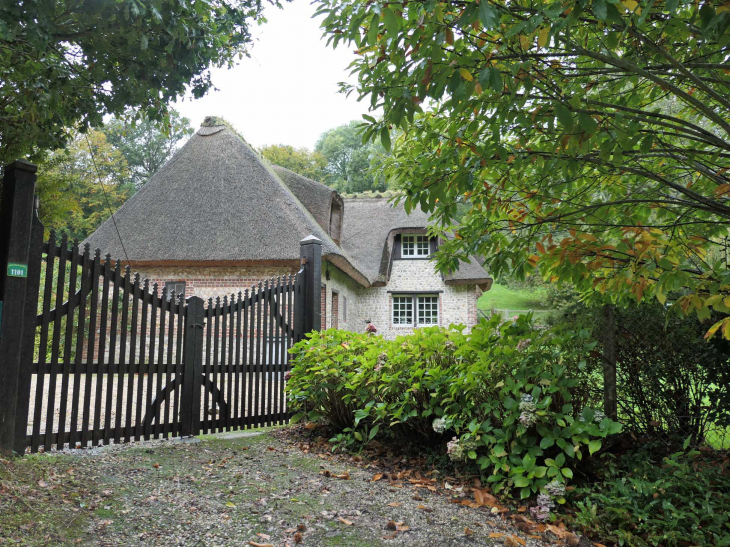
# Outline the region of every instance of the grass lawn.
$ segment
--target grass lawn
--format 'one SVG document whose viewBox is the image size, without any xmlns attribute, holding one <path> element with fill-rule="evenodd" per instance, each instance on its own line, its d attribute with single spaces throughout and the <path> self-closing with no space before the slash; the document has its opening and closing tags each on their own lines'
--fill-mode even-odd
<svg viewBox="0 0 730 547">
<path fill-rule="evenodd" d="M 483 294 L 478 301 L 478 307 L 483 310 L 496 309 L 535 310 L 544 310 L 551 309 L 546 305 L 547 293 L 546 289 L 529 290 L 525 289 L 519 290 L 513 290 L 503 285 L 494 283 L 489 291 Z"/>
</svg>

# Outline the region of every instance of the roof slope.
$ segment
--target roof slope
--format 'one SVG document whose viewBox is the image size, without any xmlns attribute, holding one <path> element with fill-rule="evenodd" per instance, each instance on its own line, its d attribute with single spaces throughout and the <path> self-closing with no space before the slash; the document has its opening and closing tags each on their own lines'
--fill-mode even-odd
<svg viewBox="0 0 730 547">
<path fill-rule="evenodd" d="M 371 283 L 387 283 L 388 271 L 395 233 L 403 229 L 425 229 L 430 225 L 429 216 L 419 208 L 407 214 L 402 203 L 393 206 L 387 198 L 345 198 L 345 213 L 341 246 L 356 262 Z M 475 284 L 488 283 L 492 280 L 476 258 L 472 257 L 470 263 L 461 262 L 458 270 L 443 277 L 446 282 L 456 284 Z"/>
<path fill-rule="evenodd" d="M 207 118 L 200 130 L 176 153 L 170 161 L 115 213 L 116 229 L 112 219 L 107 220 L 86 241 L 115 257 L 127 256 L 130 262 L 267 261 L 299 260 L 299 241 L 310 234 L 322 240 L 322 254 L 329 257 L 360 282 L 366 282 L 349 257 L 338 247 L 308 210 L 274 172 L 266 161 L 261 159 L 239 135 L 218 120 Z M 122 249 L 116 227 L 124 243 Z"/>
<path fill-rule="evenodd" d="M 333 199 L 341 200 L 337 192 L 332 188 L 303 176 L 288 169 L 277 165 L 272 165 L 273 170 L 314 217 L 323 229 L 329 232 L 330 217 Z"/>
</svg>

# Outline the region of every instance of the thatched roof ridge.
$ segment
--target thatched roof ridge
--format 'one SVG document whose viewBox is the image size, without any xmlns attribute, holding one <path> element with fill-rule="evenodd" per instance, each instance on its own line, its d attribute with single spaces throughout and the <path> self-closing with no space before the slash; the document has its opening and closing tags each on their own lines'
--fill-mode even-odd
<svg viewBox="0 0 730 547">
<path fill-rule="evenodd" d="M 267 163 L 234 130 L 219 120 L 207 118 L 202 127 L 150 180 L 115 213 L 114 218 L 106 221 L 86 241 L 115 257 L 125 258 L 125 249 L 130 263 L 156 263 L 262 261 L 274 262 L 289 261 L 297 262 L 299 258 L 299 241 L 310 234 L 322 240 L 322 254 L 363 285 L 368 285 L 367 279 L 357 268 L 354 261 L 330 237 L 327 232 Z M 125 244 L 122 248 L 117 228 Z"/>
<path fill-rule="evenodd" d="M 416 231 L 427 230 L 430 224 L 429 216 L 419 208 L 407 214 L 402 202 L 394 206 L 387 198 L 345 198 L 345 214 L 341 246 L 359 265 L 372 284 L 387 284 L 390 259 L 396 234 L 409 229 Z M 460 262 L 459 270 L 443 277 L 448 284 L 475 284 L 480 285 L 491 284 L 491 279 L 477 259 L 472 257 L 471 263 Z"/>
</svg>

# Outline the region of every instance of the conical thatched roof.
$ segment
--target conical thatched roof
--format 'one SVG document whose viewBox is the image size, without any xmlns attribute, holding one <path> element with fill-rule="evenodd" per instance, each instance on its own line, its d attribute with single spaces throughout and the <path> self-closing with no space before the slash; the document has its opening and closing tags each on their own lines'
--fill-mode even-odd
<svg viewBox="0 0 730 547">
<path fill-rule="evenodd" d="M 120 258 L 127 257 L 131 264 L 179 264 L 261 262 L 273 264 L 299 260 L 299 241 L 311 234 L 322 240 L 322 255 L 365 286 L 369 284 L 353 261 L 331 238 L 321 224 L 325 219 L 316 219 L 272 169 L 238 134 L 218 119 L 208 117 L 200 129 L 149 182 L 122 206 L 111 219 L 102 224 L 86 241 L 93 247 Z M 123 241 L 123 249 L 117 229 Z"/>
</svg>

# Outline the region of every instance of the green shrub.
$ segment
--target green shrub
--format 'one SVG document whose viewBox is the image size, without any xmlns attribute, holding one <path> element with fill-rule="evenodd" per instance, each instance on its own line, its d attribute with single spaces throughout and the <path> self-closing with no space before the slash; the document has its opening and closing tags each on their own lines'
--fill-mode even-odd
<svg viewBox="0 0 730 547">
<path fill-rule="evenodd" d="M 324 420 L 335 432 L 334 442 L 345 447 L 377 438 L 433 445 L 447 445 L 450 459 L 477 464 L 495 492 L 518 493 L 522 499 L 539 492 L 550 482 L 564 483 L 571 478 L 579 460 L 601 449 L 602 439 L 622 428 L 593 409 L 574 406 L 571 393 L 577 382 L 567 375 L 568 365 L 581 358 L 579 351 L 564 352 L 565 340 L 533 328 L 528 316 L 503 324 L 498 317 L 474 327 L 468 336 L 461 328 L 425 328 L 392 341 L 372 336 L 334 330 L 316 332 L 292 348 L 293 368 L 287 388 L 295 419 Z"/>
<path fill-rule="evenodd" d="M 573 521 L 595 537 L 632 547 L 659 546 L 730 546 L 730 475 L 727 468 L 728 463 L 716 454 L 712 456 L 695 452 L 677 453 L 662 459 L 655 459 L 651 453 L 631 453 L 619 460 L 618 465 L 604 466 L 605 474 L 604 480 L 574 491 L 576 513 Z"/>
</svg>

